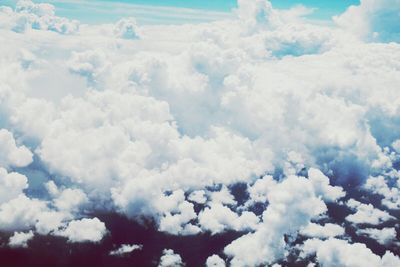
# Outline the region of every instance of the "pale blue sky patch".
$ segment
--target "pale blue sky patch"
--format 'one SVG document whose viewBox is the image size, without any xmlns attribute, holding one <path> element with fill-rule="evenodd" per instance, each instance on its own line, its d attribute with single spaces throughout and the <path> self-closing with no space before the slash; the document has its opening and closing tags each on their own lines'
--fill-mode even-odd
<svg viewBox="0 0 400 267">
<path fill-rule="evenodd" d="M 85 23 L 103 23 L 114 22 L 123 17 L 128 17 L 132 16 L 136 18 L 140 24 L 170 24 L 193 23 L 213 21 L 231 17 L 232 11 L 237 5 L 236 0 L 120 0 L 116 1 L 106 0 L 42 0 L 37 2 L 45 2 L 50 3 L 56 6 L 57 15 L 79 20 Z M 341 13 L 350 5 L 358 4 L 360 0 L 325 1 L 311 0 L 272 0 L 273 6 L 280 9 L 289 8 L 296 5 L 302 5 L 316 9 L 308 16 L 312 19 L 329 20 L 333 16 Z M 15 5 L 16 0 L 3 0 L 1 5 Z"/>
</svg>

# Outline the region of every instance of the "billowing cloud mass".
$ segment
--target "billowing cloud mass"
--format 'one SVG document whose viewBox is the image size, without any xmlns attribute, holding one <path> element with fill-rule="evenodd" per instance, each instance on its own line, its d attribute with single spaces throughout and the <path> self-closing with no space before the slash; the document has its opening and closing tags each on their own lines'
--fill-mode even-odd
<svg viewBox="0 0 400 267">
<path fill-rule="evenodd" d="M 209 23 L 177 25 L 139 25 L 134 18 L 124 18 L 113 24 L 88 25 L 57 16 L 54 6 L 18 0 L 15 9 L 0 6 L 0 233 L 14 233 L 8 244 L 12 247 L 27 247 L 31 238 L 50 235 L 63 238 L 68 242 L 100 243 L 107 236 L 113 236 L 98 214 L 117 213 L 139 223 L 150 222 L 161 232 L 174 236 L 220 236 L 226 233 L 238 234 L 222 250 L 213 252 L 198 266 L 257 266 L 292 263 L 317 264 L 324 266 L 399 266 L 398 219 L 400 204 L 400 87 L 399 0 L 363 0 L 328 23 L 319 23 L 306 18 L 312 9 L 302 6 L 284 10 L 275 9 L 268 0 L 239 0 L 232 17 Z M 161 266 L 178 266 L 188 262 L 176 248 L 164 250 L 157 263 Z M 141 253 L 147 249 L 124 241 L 124 245 L 107 252 L 113 256 Z"/>
</svg>

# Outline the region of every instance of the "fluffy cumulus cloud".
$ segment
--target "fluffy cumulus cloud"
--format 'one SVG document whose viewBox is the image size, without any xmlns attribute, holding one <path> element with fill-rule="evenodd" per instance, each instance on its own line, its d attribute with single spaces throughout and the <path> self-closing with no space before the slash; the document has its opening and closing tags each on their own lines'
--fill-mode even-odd
<svg viewBox="0 0 400 267">
<path fill-rule="evenodd" d="M 324 225 L 320 225 L 315 223 L 310 223 L 300 231 L 301 234 L 307 236 L 307 237 L 326 238 L 339 236 L 343 236 L 345 233 L 345 229 L 339 225 L 328 223 Z"/>
<path fill-rule="evenodd" d="M 244 266 L 248 265 L 253 266 L 272 264 L 285 256 L 286 248 L 286 242 L 285 237 L 290 235 L 295 236 L 300 229 L 308 224 L 312 218 L 316 218 L 320 215 L 326 212 L 327 208 L 325 204 L 321 199 L 324 195 L 319 194 L 310 180 L 303 177 L 290 176 L 280 183 L 274 186 L 268 196 L 269 205 L 262 215 L 263 220 L 255 232 L 245 235 L 234 241 L 225 248 L 224 252 L 231 257 L 231 266 Z"/>
<path fill-rule="evenodd" d="M 160 261 L 158 266 L 161 267 L 167 267 L 184 266 L 180 255 L 179 254 L 175 254 L 173 250 L 169 249 L 164 249 L 163 251 L 163 255 L 161 256 Z"/>
<path fill-rule="evenodd" d="M 379 243 L 383 245 L 389 245 L 394 242 L 395 242 L 396 238 L 396 231 L 394 227 L 393 228 L 373 229 L 375 228 L 359 229 L 357 230 L 357 234 L 366 236 L 376 240 Z"/>
<path fill-rule="evenodd" d="M 344 27 L 350 30 L 364 38 L 377 39 L 388 41 L 400 41 L 400 31 L 396 25 L 400 18 L 400 1 L 396 0 L 362 0 L 358 6 L 350 6 L 346 12 L 339 16 L 335 17 L 335 21 L 339 26 Z"/>
<path fill-rule="evenodd" d="M 387 252 L 381 257 L 375 254 L 363 244 L 359 243 L 349 244 L 345 240 L 331 239 L 324 241 L 316 239 L 310 239 L 305 242 L 303 249 L 303 256 L 315 254 L 318 262 L 319 263 L 324 266 L 373 266 L 386 266 L 390 267 L 398 266 L 400 263 L 400 259 L 390 252 Z"/>
<path fill-rule="evenodd" d="M 5 167 L 13 166 L 18 167 L 24 167 L 30 164 L 32 161 L 33 154 L 31 152 L 27 147 L 23 146 L 17 146 L 16 142 L 12 133 L 5 129 L 0 129 L 0 149 L 2 152 L 0 156 L 0 166 Z"/>
<path fill-rule="evenodd" d="M 396 249 L 398 211 L 400 206 L 400 126 L 400 51 L 398 26 L 400 5 L 399 0 L 364 0 L 334 18 L 332 23 L 317 23 L 306 18 L 312 10 L 303 6 L 278 11 L 268 0 L 239 0 L 232 17 L 209 23 L 178 25 L 139 25 L 134 18 L 124 18 L 113 24 L 86 25 L 57 16 L 54 6 L 25 0 L 17 3 L 15 8 L 0 7 L 0 191 L 0 232 L 14 233 L 9 246 L 25 246 L 35 234 L 59 236 L 70 242 L 101 242 L 108 233 L 105 224 L 93 214 L 116 212 L 138 222 L 152 222 L 161 233 L 172 235 L 209 235 L 213 237 L 234 232 L 239 236 L 219 251 L 211 252 L 207 261 L 198 265 L 217 266 L 254 266 L 280 264 L 302 254 L 304 260 L 326 266 L 396 266 L 399 260 Z M 183 253 L 166 249 L 160 259 L 160 266 L 180 266 L 185 260 Z M 381 258 L 371 245 L 352 242 L 355 236 L 376 240 L 386 252 Z M 128 243 L 109 252 L 112 256 L 121 256 L 142 248 Z"/>
<path fill-rule="evenodd" d="M 347 204 L 350 208 L 356 210 L 356 212 L 347 216 L 346 219 L 348 221 L 357 224 L 370 224 L 374 225 L 381 224 L 381 223 L 395 218 L 388 213 L 389 212 L 384 211 L 374 208 L 372 204 L 364 204 L 354 200 L 355 199 L 350 199 Z"/>
<path fill-rule="evenodd" d="M 53 5 L 42 3 L 36 4 L 29 0 L 22 0 L 17 2 L 15 10 L 4 7 L 0 10 L 0 16 L 2 19 L 2 24 L 8 27 L 15 32 L 24 32 L 31 29 L 52 31 L 64 34 L 68 34 L 76 32 L 79 27 L 79 23 L 76 21 L 71 21 L 67 19 L 55 16 L 55 9 Z"/>
<path fill-rule="evenodd" d="M 226 265 L 224 260 L 217 255 L 213 255 L 209 257 L 208 257 L 206 261 L 206 267 L 225 267 Z"/>
<path fill-rule="evenodd" d="M 106 228 L 104 223 L 97 218 L 88 219 L 84 218 L 80 220 L 76 220 L 69 222 L 65 229 L 61 230 L 56 234 L 62 236 L 67 237 L 70 242 L 100 242 L 106 233 Z"/>
<path fill-rule="evenodd" d="M 32 231 L 30 231 L 26 233 L 22 232 L 15 232 L 13 236 L 10 237 L 8 245 L 11 247 L 26 247 L 28 246 L 27 242 L 32 239 L 34 235 Z"/>
</svg>

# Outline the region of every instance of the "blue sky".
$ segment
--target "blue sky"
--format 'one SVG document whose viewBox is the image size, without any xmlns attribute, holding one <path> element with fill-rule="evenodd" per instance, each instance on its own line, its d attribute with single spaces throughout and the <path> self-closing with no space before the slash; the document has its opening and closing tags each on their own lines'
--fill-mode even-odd
<svg viewBox="0 0 400 267">
<path fill-rule="evenodd" d="M 157 23 L 167 23 L 200 22 L 210 20 L 214 17 L 219 17 L 225 15 L 222 13 L 229 13 L 232 9 L 236 7 L 236 0 L 119 0 L 117 1 L 107 0 L 43 0 L 33 2 L 48 2 L 54 4 L 57 8 L 58 15 L 79 20 L 86 23 L 112 22 L 117 20 L 122 17 L 133 16 L 137 18 L 140 23 L 148 24 Z M 301 4 L 310 7 L 316 8 L 314 13 L 309 17 L 315 19 L 329 20 L 334 15 L 341 13 L 349 6 L 353 4 L 358 4 L 360 0 L 342 0 L 338 1 L 324 0 L 272 0 L 274 8 L 288 8 L 292 6 Z M 12 5 L 17 1 L 13 0 L 0 0 L 0 3 L 7 5 Z M 195 9 L 199 11 L 195 14 L 183 9 Z M 153 6 L 152 10 L 148 9 Z"/>
</svg>

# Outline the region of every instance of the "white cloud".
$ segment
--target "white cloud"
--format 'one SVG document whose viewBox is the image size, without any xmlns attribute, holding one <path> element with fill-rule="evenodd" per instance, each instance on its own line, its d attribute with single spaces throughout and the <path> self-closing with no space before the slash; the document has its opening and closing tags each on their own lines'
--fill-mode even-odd
<svg viewBox="0 0 400 267">
<path fill-rule="evenodd" d="M 88 218 L 84 218 L 80 220 L 76 220 L 69 222 L 65 229 L 63 229 L 57 232 L 56 235 L 67 237 L 69 242 L 100 242 L 103 238 L 107 231 L 104 223 L 97 218 L 93 218 L 89 219 Z"/>
<path fill-rule="evenodd" d="M 300 234 L 304 235 L 308 237 L 321 238 L 326 238 L 343 236 L 345 233 L 345 229 L 341 226 L 335 224 L 327 223 L 325 225 L 321 225 L 314 223 L 309 223 L 307 226 L 300 230 Z"/>
<path fill-rule="evenodd" d="M 160 261 L 158 266 L 161 267 L 169 267 L 184 266 L 184 264 L 182 261 L 182 259 L 179 254 L 175 254 L 175 253 L 173 250 L 169 249 L 164 249 L 163 251 L 163 255 L 161 256 Z"/>
<path fill-rule="evenodd" d="M 54 205 L 58 210 L 69 213 L 69 212 L 74 213 L 74 212 L 78 212 L 81 207 L 89 202 L 89 200 L 85 193 L 82 190 L 78 189 L 74 189 L 68 188 L 64 190 L 54 199 Z"/>
<path fill-rule="evenodd" d="M 21 174 L 14 172 L 9 173 L 4 169 L 0 167 L 0 204 L 4 203 L 17 197 L 21 194 L 22 194 L 24 190 L 28 188 L 28 181 L 27 177 Z"/>
<path fill-rule="evenodd" d="M 42 201 L 35 199 L 31 199 L 22 194 L 17 197 L 7 202 L 0 205 L 0 230 L 27 230 L 34 226 L 36 222 L 38 217 L 41 213 L 47 209 L 46 204 Z"/>
<path fill-rule="evenodd" d="M 400 41 L 400 30 L 395 26 L 400 17 L 399 13 L 400 9 L 400 1 L 396 0 L 362 0 L 358 6 L 351 6 L 341 15 L 334 18 L 334 20 L 339 26 L 350 30 L 364 38 L 387 41 Z"/>
<path fill-rule="evenodd" d="M 123 244 L 118 248 L 109 252 L 109 255 L 118 256 L 122 256 L 126 254 L 128 254 L 136 250 L 142 250 L 143 246 L 141 245 L 137 245 L 135 244 L 131 245 L 127 244 Z"/>
<path fill-rule="evenodd" d="M 25 249 L 28 245 L 27 242 L 33 238 L 34 234 L 32 231 L 30 231 L 26 233 L 24 232 L 16 232 L 10 237 L 8 245 L 11 247 L 15 248 L 16 247 L 25 247 Z"/>
<path fill-rule="evenodd" d="M 188 200 L 199 204 L 205 204 L 207 200 L 207 198 L 204 190 L 193 191 L 188 197 Z"/>
<path fill-rule="evenodd" d="M 354 210 L 356 210 L 356 212 L 347 216 L 346 219 L 348 221 L 357 224 L 365 224 L 363 223 L 374 225 L 378 225 L 384 222 L 395 218 L 385 211 L 380 210 L 375 208 L 372 204 L 364 204 L 357 201 L 353 199 L 351 199 L 347 202 L 347 206 Z"/>
<path fill-rule="evenodd" d="M 0 127 L 10 130 L 0 130 L 0 189 L 0 230 L 5 231 L 35 231 L 40 234 L 64 235 L 72 242 L 100 241 L 106 232 L 104 224 L 95 218 L 78 220 L 84 212 L 114 210 L 136 220 L 144 217 L 155 220 L 159 231 L 177 235 L 187 235 L 202 232 L 220 233 L 227 230 L 247 232 L 224 249 L 232 266 L 272 264 L 286 256 L 292 239 L 299 233 L 312 237 L 343 237 L 343 227 L 331 224 L 319 225 L 310 223 L 326 212 L 326 203 L 335 201 L 352 192 L 334 185 L 362 184 L 370 176 L 362 188 L 383 196 L 382 210 L 351 200 L 350 205 L 355 212 L 346 219 L 355 223 L 379 224 L 393 218 L 386 209 L 398 209 L 398 171 L 393 168 L 399 156 L 397 149 L 400 96 L 400 47 L 398 43 L 377 43 L 396 39 L 395 14 L 387 8 L 392 3 L 397 11 L 397 1 L 362 1 L 360 7 L 350 9 L 336 21 L 339 25 L 319 25 L 301 18 L 310 11 L 301 6 L 288 10 L 275 10 L 267 0 L 240 1 L 236 16 L 223 16 L 223 20 L 206 24 L 137 26 L 132 18 L 110 25 L 84 25 L 54 16 L 54 7 L 25 1 L 18 3 L 18 9 L 0 8 Z M 39 165 L 54 181 L 44 184 L 49 193 L 37 200 L 24 193 L 30 179 L 35 190 L 41 186 L 30 171 Z M 248 199 L 243 206 L 228 188 L 239 182 L 247 186 Z M 368 41 L 354 36 L 354 25 L 369 37 L 375 31 L 380 34 Z M 256 216 L 252 209 L 266 206 L 262 216 Z M 85 1 L 84 5 L 99 9 L 98 4 Z M 26 177 L 16 172 L 15 167 L 23 167 Z M 365 19 L 366 14 L 371 16 L 359 25 L 352 20 Z M 167 8 L 160 8 L 152 13 L 174 11 Z M 114 4 L 123 10 L 126 5 Z M 87 226 L 90 231 L 80 233 Z M 34 152 L 36 161 L 31 165 Z"/>
<path fill-rule="evenodd" d="M 6 24 L 13 31 L 21 33 L 31 29 L 40 30 L 47 30 L 57 32 L 63 34 L 69 34 L 77 32 L 79 29 L 79 24 L 78 22 L 55 16 L 55 9 L 53 5 L 42 3 L 36 4 L 29 0 L 21 0 L 16 3 L 15 11 L 8 9 L 2 9 L 0 15 L 8 25 Z M 4 26 L 0 24 L 0 27 Z"/>
<path fill-rule="evenodd" d="M 17 145 L 12 133 L 4 129 L 0 129 L 0 149 L 2 153 L 0 155 L 0 166 L 5 167 L 13 166 L 16 167 L 24 167 L 30 164 L 33 160 L 33 155 L 27 147 L 23 146 L 17 146 Z"/>
<path fill-rule="evenodd" d="M 211 203 L 210 207 L 206 207 L 203 211 L 201 211 L 198 217 L 199 223 L 203 229 L 210 231 L 213 234 L 221 233 L 227 230 L 233 229 L 237 231 L 253 230 L 256 229 L 259 222 L 259 219 L 254 213 L 246 211 L 241 214 L 240 216 L 227 207 L 221 204 L 217 203 Z"/>
<path fill-rule="evenodd" d="M 308 172 L 308 176 L 313 185 L 317 195 L 320 195 L 325 201 L 329 202 L 334 201 L 340 198 L 345 196 L 345 193 L 341 187 L 335 186 L 330 186 L 329 183 L 329 178 L 324 175 L 321 171 L 313 168 L 311 168 Z"/>
<path fill-rule="evenodd" d="M 268 199 L 269 205 L 263 215 L 263 221 L 254 233 L 250 233 L 235 240 L 224 249 L 225 254 L 232 258 L 230 262 L 232 266 L 256 265 L 267 264 L 271 264 L 284 257 L 286 243 L 284 239 L 284 235 L 295 235 L 298 230 L 308 224 L 312 218 L 318 216 L 326 211 L 326 207 L 323 201 L 316 196 L 311 182 L 303 177 L 290 176 L 278 184 L 269 192 Z"/>
<path fill-rule="evenodd" d="M 226 265 L 224 260 L 217 255 L 213 255 L 209 257 L 208 257 L 206 261 L 206 267 L 225 267 Z"/>
<path fill-rule="evenodd" d="M 367 180 L 364 186 L 365 189 L 372 192 L 380 195 L 383 196 L 382 203 L 385 206 L 390 209 L 392 209 L 396 210 L 400 209 L 400 193 L 399 188 L 395 186 L 391 187 L 388 186 L 387 182 L 383 176 L 375 177 L 370 176 Z"/>
<path fill-rule="evenodd" d="M 303 248 L 303 256 L 312 254 L 316 254 L 318 263 L 324 266 L 352 266 L 356 267 L 367 266 L 375 267 L 384 266 L 392 267 L 400 265 L 400 258 L 388 251 L 381 257 L 375 254 L 363 244 L 359 243 L 351 244 L 344 240 L 334 239 L 323 241 L 316 239 L 310 239 L 304 242 Z"/>
<path fill-rule="evenodd" d="M 137 25 L 136 20 L 133 18 L 127 18 L 119 20 L 115 25 L 114 28 L 114 35 L 117 37 L 127 39 L 138 39 L 140 36 L 139 29 Z"/>
<path fill-rule="evenodd" d="M 376 240 L 379 243 L 383 245 L 389 245 L 395 241 L 396 239 L 396 229 L 394 228 L 389 228 L 377 229 L 371 228 L 367 228 L 365 229 L 357 229 L 356 233 L 359 235 L 363 235 L 371 238 Z"/>
</svg>

